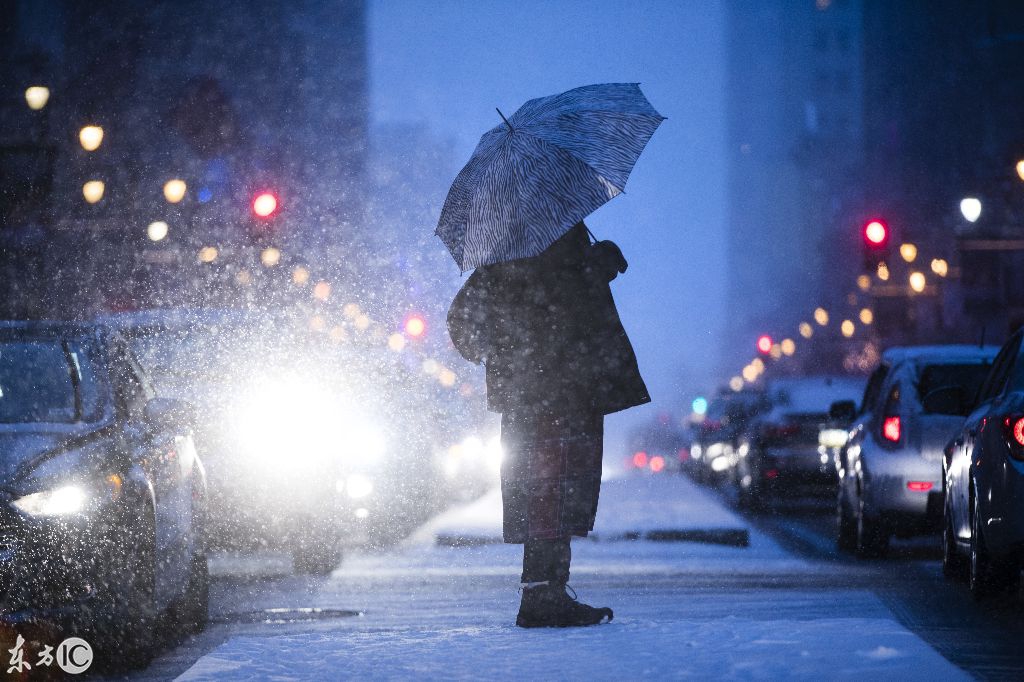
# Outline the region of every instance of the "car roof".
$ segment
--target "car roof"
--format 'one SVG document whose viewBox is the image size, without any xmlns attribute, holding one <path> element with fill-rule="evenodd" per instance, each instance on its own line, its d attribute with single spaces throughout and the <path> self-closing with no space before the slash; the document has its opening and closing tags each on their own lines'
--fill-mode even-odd
<svg viewBox="0 0 1024 682">
<path fill-rule="evenodd" d="M 883 354 L 883 361 L 890 364 L 894 364 L 905 361 L 945 362 L 968 361 L 981 361 L 993 359 L 1000 349 L 996 346 L 960 345 L 942 345 L 902 346 L 888 348 Z"/>
<path fill-rule="evenodd" d="M 87 323 L 53 320 L 0 320 L 0 339 L 36 337 L 55 336 L 79 336 L 91 333 L 95 330 L 94 326 Z"/>
</svg>

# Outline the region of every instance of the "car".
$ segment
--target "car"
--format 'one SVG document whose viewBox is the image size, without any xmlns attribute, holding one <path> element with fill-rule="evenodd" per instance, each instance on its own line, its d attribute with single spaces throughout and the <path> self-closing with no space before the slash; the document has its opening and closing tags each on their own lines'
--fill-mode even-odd
<svg viewBox="0 0 1024 682">
<path fill-rule="evenodd" d="M 103 323 L 121 331 L 164 389 L 176 395 L 191 395 L 200 413 L 195 439 L 209 469 L 212 514 L 211 537 L 218 548 L 248 550 L 266 548 L 290 551 L 297 572 L 326 575 L 341 562 L 345 546 L 392 541 L 440 506 L 441 487 L 433 456 L 448 421 L 438 412 L 445 403 L 436 394 L 441 387 L 406 367 L 402 357 L 379 344 L 337 343 L 278 311 L 183 309 L 143 311 L 105 316 Z"/>
<path fill-rule="evenodd" d="M 738 440 L 741 433 L 754 418 L 768 406 L 763 391 L 748 388 L 741 391 L 724 390 L 712 400 L 703 419 L 696 425 L 694 439 L 690 452 L 697 480 L 717 486 L 732 480 L 735 466 L 737 462 Z"/>
<path fill-rule="evenodd" d="M 944 446 L 963 421 L 967 401 L 951 402 L 942 397 L 952 389 L 973 396 L 988 372 L 997 349 L 992 347 L 943 345 L 893 348 L 884 353 L 880 364 L 870 378 L 858 411 L 852 403 L 833 406 L 836 411 L 856 412 L 847 433 L 846 441 L 834 458 L 838 480 L 836 514 L 837 544 L 840 549 L 855 552 L 859 558 L 885 555 L 892 534 L 903 538 L 938 531 L 942 512 L 942 459 Z"/>
<path fill-rule="evenodd" d="M 833 493 L 835 488 L 835 470 L 830 460 L 822 451 L 819 440 L 821 430 L 830 424 L 829 408 L 833 402 L 853 399 L 861 394 L 864 382 L 858 378 L 825 375 L 775 378 L 765 387 L 769 408 L 750 422 L 740 435 L 733 481 L 737 501 L 740 507 L 763 508 L 780 499 Z"/>
<path fill-rule="evenodd" d="M 1015 593 L 1020 581 L 1021 553 L 1024 548 L 1024 362 L 1023 331 L 1017 331 L 999 351 L 966 419 L 947 446 L 942 461 L 942 479 L 944 483 L 943 546 L 943 567 L 946 575 L 954 578 L 967 577 L 972 592 L 978 599 L 1010 591 Z M 955 405 L 967 399 L 969 394 L 952 387 L 936 398 Z"/>
<path fill-rule="evenodd" d="M 204 529 L 207 511 L 205 474 L 190 434 L 189 406 L 157 394 L 123 338 L 88 325 L 48 322 L 0 322 L 0 623 L 54 622 L 91 641 L 99 660 L 131 667 L 146 664 L 153 654 L 158 618 L 169 613 L 188 629 L 198 631 L 207 623 L 208 575 Z"/>
<path fill-rule="evenodd" d="M 682 425 L 669 413 L 663 412 L 658 414 L 652 419 L 641 423 L 631 429 L 627 437 L 628 453 L 626 469 L 636 471 L 647 471 L 653 473 L 677 474 L 689 470 L 691 442 L 692 435 L 689 430 Z"/>
</svg>

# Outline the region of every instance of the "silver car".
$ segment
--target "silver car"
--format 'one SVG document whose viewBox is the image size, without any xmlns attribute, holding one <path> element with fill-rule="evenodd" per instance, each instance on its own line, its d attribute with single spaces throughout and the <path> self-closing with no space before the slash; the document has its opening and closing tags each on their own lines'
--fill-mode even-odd
<svg viewBox="0 0 1024 682">
<path fill-rule="evenodd" d="M 931 400 L 929 396 L 944 397 L 952 385 L 960 387 L 966 403 L 974 396 L 987 374 L 998 348 L 952 345 L 892 348 L 885 353 L 881 364 L 870 378 L 860 407 L 848 432 L 847 444 L 837 450 L 835 460 L 839 481 L 837 504 L 837 543 L 840 549 L 854 551 L 859 557 L 884 556 L 891 536 L 908 537 L 937 530 L 942 518 L 942 460 L 945 445 L 961 425 L 969 405 L 950 405 L 948 400 Z M 843 412 L 843 406 L 833 405 L 833 412 Z"/>
</svg>

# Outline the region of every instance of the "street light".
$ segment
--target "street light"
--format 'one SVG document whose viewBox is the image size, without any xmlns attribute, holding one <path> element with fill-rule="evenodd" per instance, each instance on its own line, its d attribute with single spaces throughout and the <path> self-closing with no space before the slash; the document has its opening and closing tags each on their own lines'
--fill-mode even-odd
<svg viewBox="0 0 1024 682">
<path fill-rule="evenodd" d="M 1024 182 L 1024 158 L 1016 163 L 1016 171 L 1020 179 Z"/>
<path fill-rule="evenodd" d="M 792 356 L 795 352 L 796 347 L 794 342 L 791 338 L 786 338 L 781 342 L 780 347 L 783 354 L 787 356 Z"/>
<path fill-rule="evenodd" d="M 964 197 L 960 203 L 960 209 L 963 216 L 968 222 L 973 223 L 979 219 L 982 211 L 982 203 L 977 197 Z"/>
<path fill-rule="evenodd" d="M 321 280 L 314 286 L 313 294 L 315 298 L 321 301 L 325 301 L 330 297 L 331 289 L 331 285 L 327 281 Z"/>
<path fill-rule="evenodd" d="M 765 355 L 771 352 L 773 343 L 772 338 L 766 334 L 758 337 L 756 344 L 757 351 Z"/>
<path fill-rule="evenodd" d="M 100 180 L 90 180 L 83 184 L 82 193 L 86 202 L 90 204 L 96 204 L 103 198 L 105 190 L 105 183 Z"/>
<path fill-rule="evenodd" d="M 873 311 L 868 308 L 862 308 L 859 314 L 859 318 L 862 324 L 867 325 L 871 325 L 873 322 Z"/>
<path fill-rule="evenodd" d="M 298 266 L 293 269 L 292 278 L 293 283 L 300 286 L 305 284 L 308 282 L 310 275 L 308 269 L 302 266 Z"/>
<path fill-rule="evenodd" d="M 79 137 L 81 146 L 87 151 L 94 151 L 99 148 L 103 140 L 104 132 L 102 127 L 95 125 L 87 125 L 80 130 Z"/>
<path fill-rule="evenodd" d="M 278 210 L 278 201 L 274 194 L 267 192 L 262 192 L 255 197 L 252 204 L 252 209 L 255 215 L 261 218 L 269 218 Z"/>
<path fill-rule="evenodd" d="M 270 268 L 279 264 L 281 257 L 281 251 L 274 247 L 268 247 L 261 252 L 261 262 L 264 266 Z"/>
<path fill-rule="evenodd" d="M 167 236 L 169 229 L 168 224 L 164 221 L 154 221 L 149 224 L 147 228 L 147 236 L 151 241 L 156 242 L 163 240 Z"/>
<path fill-rule="evenodd" d="M 208 264 L 214 262 L 218 256 L 218 250 L 212 246 L 207 246 L 200 249 L 197 255 L 197 258 L 199 262 Z"/>
<path fill-rule="evenodd" d="M 828 324 L 829 318 L 828 312 L 824 308 L 818 307 L 814 312 L 814 318 L 817 323 L 821 326 L 825 326 Z"/>
<path fill-rule="evenodd" d="M 50 96 L 50 92 L 48 88 L 44 86 L 29 86 L 25 92 L 25 99 L 29 108 L 35 111 L 43 109 L 46 105 Z"/>
<path fill-rule="evenodd" d="M 841 332 L 844 337 L 848 338 L 852 337 L 855 331 L 855 327 L 854 323 L 850 320 L 847 319 L 842 321 L 840 328 Z"/>
<path fill-rule="evenodd" d="M 807 339 L 811 338 L 813 335 L 813 329 L 811 325 L 807 322 L 801 322 L 798 328 L 801 336 Z"/>
<path fill-rule="evenodd" d="M 174 204 L 179 203 L 184 197 L 187 190 L 187 185 L 182 179 L 171 179 L 166 182 L 163 188 L 163 193 L 167 202 Z"/>
<path fill-rule="evenodd" d="M 920 293 L 924 291 L 926 284 L 926 279 L 923 273 L 917 271 L 910 273 L 909 280 L 909 284 L 912 290 L 917 293 Z"/>
<path fill-rule="evenodd" d="M 916 245 L 909 243 L 903 243 L 899 248 L 901 256 L 906 263 L 911 263 L 916 259 L 918 252 Z"/>
<path fill-rule="evenodd" d="M 423 336 L 426 330 L 426 324 L 424 319 L 418 315 L 412 315 L 405 321 L 404 326 L 405 333 L 412 338 L 419 338 Z"/>
<path fill-rule="evenodd" d="M 857 287 L 863 291 L 868 291 L 870 288 L 870 276 L 861 274 L 857 279 Z"/>
<path fill-rule="evenodd" d="M 948 273 L 948 264 L 946 260 L 942 259 L 933 259 L 931 262 L 931 270 L 940 277 L 946 277 Z"/>
<path fill-rule="evenodd" d="M 886 263 L 883 262 L 878 264 L 877 271 L 877 277 L 882 281 L 886 281 L 890 278 L 890 273 L 888 267 Z"/>
</svg>

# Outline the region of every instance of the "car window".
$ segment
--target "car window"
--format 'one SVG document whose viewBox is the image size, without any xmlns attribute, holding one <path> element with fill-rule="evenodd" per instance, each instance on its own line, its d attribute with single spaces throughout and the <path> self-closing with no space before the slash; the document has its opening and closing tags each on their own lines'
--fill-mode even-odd
<svg viewBox="0 0 1024 682">
<path fill-rule="evenodd" d="M 979 391 L 975 404 L 980 404 L 1000 394 L 1005 386 L 1013 363 L 1021 347 L 1021 334 L 1019 333 L 1006 343 L 996 357 L 993 363 L 992 369 Z"/>
<path fill-rule="evenodd" d="M 95 420 L 100 415 L 102 404 L 98 382 L 89 347 L 81 342 L 66 342 L 57 338 L 47 338 L 0 342 L 0 423 L 66 423 Z"/>
<path fill-rule="evenodd" d="M 869 379 L 864 392 L 860 407 L 860 413 L 864 413 L 873 409 L 877 400 L 883 384 L 889 372 L 890 367 L 886 364 L 882 364 L 872 373 Z"/>
<path fill-rule="evenodd" d="M 924 366 L 920 371 L 916 385 L 918 399 L 923 400 L 928 394 L 937 389 L 953 386 L 962 388 L 965 396 L 972 397 L 977 394 L 992 367 L 987 363 L 975 363 L 973 364 L 933 364 Z"/>
<path fill-rule="evenodd" d="M 1013 367 L 1010 372 L 1010 381 L 1009 385 L 1011 391 L 1024 391 L 1024 345 L 1018 344 L 1018 350 Z"/>
</svg>

